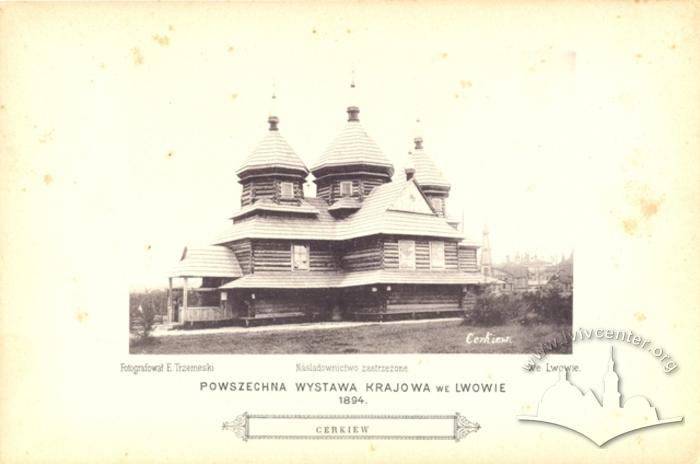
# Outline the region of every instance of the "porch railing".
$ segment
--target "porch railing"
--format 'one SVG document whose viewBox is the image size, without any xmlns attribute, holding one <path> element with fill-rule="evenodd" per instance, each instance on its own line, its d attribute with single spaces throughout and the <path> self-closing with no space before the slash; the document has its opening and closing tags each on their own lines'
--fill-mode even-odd
<svg viewBox="0 0 700 464">
<path fill-rule="evenodd" d="M 181 308 L 181 322 L 191 322 L 214 321 L 219 321 L 234 319 L 233 312 L 228 308 L 224 308 L 217 306 L 197 306 L 193 307 L 191 306 L 186 309 Z"/>
</svg>

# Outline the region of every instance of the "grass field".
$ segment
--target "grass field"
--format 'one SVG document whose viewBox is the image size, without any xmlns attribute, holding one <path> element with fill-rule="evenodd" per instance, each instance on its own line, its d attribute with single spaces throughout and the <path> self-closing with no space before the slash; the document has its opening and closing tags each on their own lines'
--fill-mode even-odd
<svg viewBox="0 0 700 464">
<path fill-rule="evenodd" d="M 131 354 L 288 354 L 297 353 L 320 354 L 371 353 L 530 353 L 543 343 L 560 337 L 561 331 L 570 327 L 562 325 L 547 324 L 526 326 L 515 324 L 490 327 L 476 327 L 464 325 L 463 321 L 425 321 L 420 323 L 404 324 L 379 323 L 353 327 L 296 331 L 278 331 L 247 333 L 221 333 L 169 336 L 151 339 L 149 343 L 131 348 Z M 466 343 L 467 336 L 471 333 L 473 337 L 485 337 L 488 331 L 492 337 L 510 337 L 510 343 Z M 570 352 L 570 345 L 561 351 Z"/>
</svg>

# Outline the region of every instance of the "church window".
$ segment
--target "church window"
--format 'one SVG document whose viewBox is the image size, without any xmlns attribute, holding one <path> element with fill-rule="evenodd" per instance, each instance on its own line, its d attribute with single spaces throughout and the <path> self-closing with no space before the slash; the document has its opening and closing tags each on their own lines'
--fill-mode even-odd
<svg viewBox="0 0 700 464">
<path fill-rule="evenodd" d="M 281 182 L 280 187 L 281 185 L 281 197 L 285 199 L 290 199 L 294 198 L 294 184 L 291 182 Z"/>
<path fill-rule="evenodd" d="M 415 242 L 412 240 L 398 240 L 399 256 L 399 269 L 415 269 Z"/>
<path fill-rule="evenodd" d="M 298 244 L 292 244 L 292 266 L 293 270 L 309 270 L 309 249 L 308 245 Z"/>
<path fill-rule="evenodd" d="M 341 196 L 351 196 L 352 194 L 352 181 L 342 181 L 340 184 L 340 192 Z"/>
<path fill-rule="evenodd" d="M 444 269 L 445 265 L 445 251 L 444 242 L 436 241 L 430 241 L 430 263 L 431 269 Z"/>
</svg>

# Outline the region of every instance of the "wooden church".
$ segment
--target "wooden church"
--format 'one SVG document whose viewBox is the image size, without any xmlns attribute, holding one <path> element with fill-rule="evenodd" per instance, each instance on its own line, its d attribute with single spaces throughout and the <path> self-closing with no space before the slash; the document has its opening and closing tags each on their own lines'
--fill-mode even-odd
<svg viewBox="0 0 700 464">
<path fill-rule="evenodd" d="M 170 322 L 190 324 L 213 321 L 236 321 L 246 325 L 256 321 L 345 320 L 433 317 L 461 314 L 470 309 L 484 280 L 477 266 L 477 243 L 464 238 L 456 222 L 446 217 L 445 206 L 451 185 L 425 151 L 422 138 L 417 138 L 405 173 L 394 175 L 394 167 L 360 124 L 358 106 L 349 106 L 347 124 L 310 170 L 280 134 L 277 117 L 269 116 L 269 131 L 236 173 L 242 188 L 239 210 L 232 216 L 229 229 L 210 246 L 186 248 L 170 279 L 168 313 Z M 305 197 L 304 185 L 310 173 L 315 177 L 316 197 Z M 173 278 L 183 278 L 182 291 L 172 292 Z"/>
</svg>

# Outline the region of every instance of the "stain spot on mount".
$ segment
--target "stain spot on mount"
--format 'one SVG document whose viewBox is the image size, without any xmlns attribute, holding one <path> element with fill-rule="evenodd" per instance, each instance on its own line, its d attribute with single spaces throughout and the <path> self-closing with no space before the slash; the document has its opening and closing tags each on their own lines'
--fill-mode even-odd
<svg viewBox="0 0 700 464">
<path fill-rule="evenodd" d="M 132 56 L 134 63 L 134 64 L 139 65 L 144 63 L 144 58 L 141 52 L 138 48 L 133 48 L 131 51 Z"/>
<path fill-rule="evenodd" d="M 659 199 L 657 200 L 645 197 L 640 197 L 638 201 L 639 201 L 639 205 L 640 211 L 644 217 L 648 219 L 655 215 L 658 211 L 663 199 Z"/>
<path fill-rule="evenodd" d="M 43 181 L 45 185 L 50 185 L 53 181 L 54 180 L 52 176 L 50 174 L 46 174 L 43 178 Z"/>
<path fill-rule="evenodd" d="M 84 311 L 78 311 L 76 315 L 76 319 L 80 322 L 85 322 L 88 318 L 88 313 Z"/>
<path fill-rule="evenodd" d="M 152 36 L 152 39 L 160 45 L 163 46 L 168 46 L 170 42 L 170 38 L 168 36 L 156 34 Z"/>
<path fill-rule="evenodd" d="M 235 47 L 231 46 L 229 46 L 227 50 L 229 54 L 230 53 L 234 53 L 235 51 Z"/>
<path fill-rule="evenodd" d="M 172 151 L 168 151 L 167 155 L 166 153 L 166 158 L 169 159 L 171 159 L 174 155 L 174 151 L 170 150 Z"/>
<path fill-rule="evenodd" d="M 628 218 L 629 219 L 624 219 L 622 222 L 623 228 L 627 234 L 632 235 L 634 235 L 637 231 L 638 227 L 638 223 L 636 220 Z"/>
<path fill-rule="evenodd" d="M 657 215 L 664 200 L 663 196 L 653 194 L 648 185 L 633 182 L 626 185 L 625 189 L 627 198 L 628 210 L 622 219 L 622 226 L 625 232 L 630 235 L 634 235 L 647 229 L 650 225 L 653 218 Z"/>
<path fill-rule="evenodd" d="M 51 141 L 53 138 L 53 130 L 50 130 L 42 135 L 39 139 L 39 142 L 43 144 L 44 144 Z"/>
<path fill-rule="evenodd" d="M 318 32 L 316 28 L 314 27 L 311 32 L 312 32 L 312 34 L 316 35 Z"/>
<path fill-rule="evenodd" d="M 168 30 L 172 32 L 173 31 L 175 31 L 175 29 L 173 25 L 168 25 Z"/>
<path fill-rule="evenodd" d="M 232 93 L 231 96 L 231 100 L 236 100 L 238 96 L 238 93 Z"/>
</svg>

